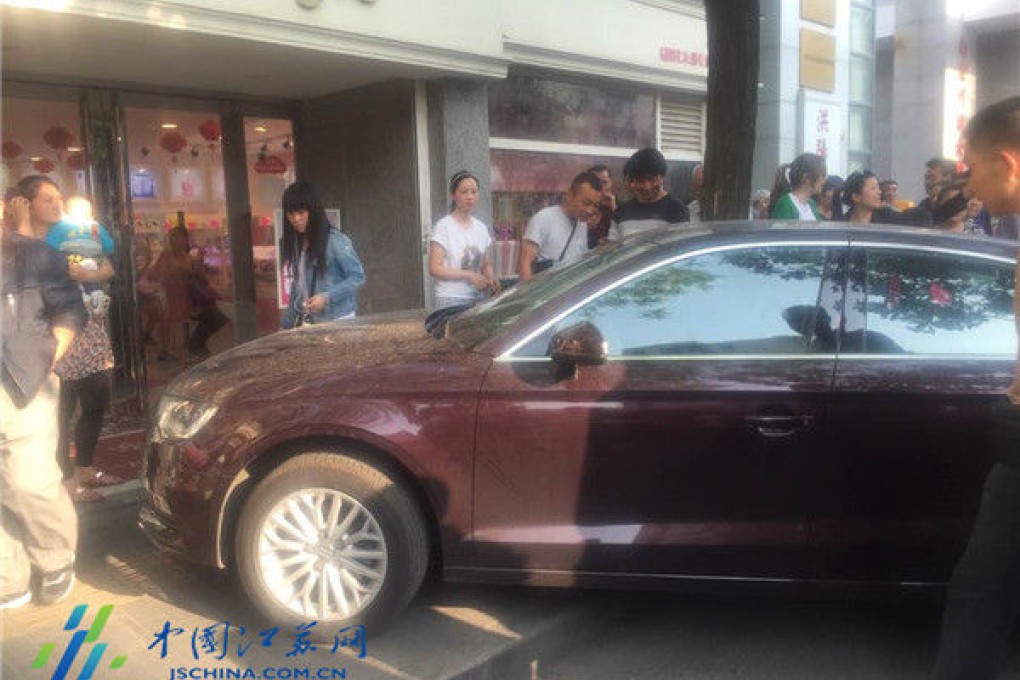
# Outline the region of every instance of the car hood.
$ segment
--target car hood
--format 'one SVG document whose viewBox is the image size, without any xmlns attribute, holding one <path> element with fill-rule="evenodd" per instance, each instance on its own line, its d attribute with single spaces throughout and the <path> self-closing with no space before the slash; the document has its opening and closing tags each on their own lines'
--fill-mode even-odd
<svg viewBox="0 0 1020 680">
<path fill-rule="evenodd" d="M 419 311 L 375 315 L 351 320 L 318 324 L 276 333 L 226 351 L 188 370 L 167 386 L 166 392 L 180 397 L 194 397 L 217 402 L 242 389 L 263 388 L 276 389 L 283 385 L 294 385 L 306 380 L 328 379 L 342 374 L 347 387 L 345 391 L 356 392 L 366 388 L 365 383 L 356 378 L 377 367 L 413 362 L 445 363 L 457 355 L 464 355 L 464 350 L 451 340 L 436 340 L 425 332 L 423 324 L 424 313 Z"/>
</svg>

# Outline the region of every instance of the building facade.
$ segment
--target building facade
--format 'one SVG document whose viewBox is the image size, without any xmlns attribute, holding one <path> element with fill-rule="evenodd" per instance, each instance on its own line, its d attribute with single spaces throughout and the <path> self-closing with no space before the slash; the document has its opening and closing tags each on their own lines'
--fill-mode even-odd
<svg viewBox="0 0 1020 680">
<path fill-rule="evenodd" d="M 902 197 L 917 201 L 924 198 L 923 179 L 925 161 L 934 157 L 962 160 L 961 130 L 966 120 L 980 107 L 1020 93 L 1020 5 L 1014 0 L 927 2 L 920 0 L 879 0 L 876 36 L 877 69 L 875 90 L 880 111 L 874 133 L 875 162 L 872 169 L 880 176 L 897 179 Z"/>
<path fill-rule="evenodd" d="M 500 238 L 513 242 L 532 212 L 555 200 L 573 174 L 598 161 L 617 170 L 635 149 L 653 144 L 663 149 L 680 179 L 701 156 L 707 69 L 705 19 L 701 3 L 678 0 L 514 0 L 428 0 L 170 0 L 156 5 L 125 0 L 14 0 L 0 3 L 3 49 L 3 168 L 5 188 L 32 172 L 48 174 L 68 193 L 91 198 L 98 218 L 113 231 L 118 247 L 113 323 L 119 394 L 144 406 L 147 396 L 183 367 L 183 359 L 157 359 L 153 335 L 159 325 L 139 296 L 160 294 L 143 275 L 162 250 L 167 229 L 182 223 L 201 252 L 231 325 L 212 339 L 214 351 L 276 330 L 284 287 L 277 260 L 281 191 L 296 178 L 315 182 L 332 216 L 352 238 L 366 268 L 367 282 L 359 297 L 358 314 L 429 307 L 431 286 L 425 262 L 431 225 L 448 210 L 447 178 L 464 167 L 481 177 L 484 199 L 478 213 Z M 169 329 L 172 357 L 189 328 L 184 324 Z"/>
<path fill-rule="evenodd" d="M 871 164 L 875 63 L 874 50 L 874 0 L 805 0 L 798 2 L 783 0 L 761 0 L 759 99 L 753 183 L 756 188 L 771 188 L 777 168 L 803 152 L 818 153 L 826 157 L 829 174 L 843 175 L 867 167 Z"/>
</svg>

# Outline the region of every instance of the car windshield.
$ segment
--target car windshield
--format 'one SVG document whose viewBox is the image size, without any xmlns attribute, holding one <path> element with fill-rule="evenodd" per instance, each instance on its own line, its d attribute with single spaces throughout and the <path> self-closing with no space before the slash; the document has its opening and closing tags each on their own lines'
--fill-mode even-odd
<svg viewBox="0 0 1020 680">
<path fill-rule="evenodd" d="M 576 262 L 561 268 L 553 268 L 524 283 L 516 285 L 474 307 L 454 320 L 449 327 L 449 336 L 465 348 L 470 349 L 495 336 L 515 323 L 522 315 L 540 307 L 578 285 L 623 262 L 637 258 L 656 248 L 657 244 L 642 240 L 623 243 L 608 243 L 592 251 Z"/>
</svg>

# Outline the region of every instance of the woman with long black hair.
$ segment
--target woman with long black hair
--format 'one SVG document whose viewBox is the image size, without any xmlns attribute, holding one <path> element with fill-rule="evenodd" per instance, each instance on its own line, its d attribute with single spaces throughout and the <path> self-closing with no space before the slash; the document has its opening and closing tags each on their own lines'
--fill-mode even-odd
<svg viewBox="0 0 1020 680">
<path fill-rule="evenodd" d="M 285 190 L 282 201 L 283 216 L 283 234 L 280 244 L 282 267 L 293 277 L 287 307 L 281 321 L 281 328 L 287 329 L 306 324 L 354 317 L 356 309 L 356 291 L 365 281 L 364 269 L 349 238 L 329 222 L 324 208 L 310 182 L 296 182 Z"/>
</svg>

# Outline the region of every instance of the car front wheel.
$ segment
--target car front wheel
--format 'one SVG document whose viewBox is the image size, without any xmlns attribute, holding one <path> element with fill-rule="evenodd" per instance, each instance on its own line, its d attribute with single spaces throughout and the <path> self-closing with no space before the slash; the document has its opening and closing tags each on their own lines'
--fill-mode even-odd
<svg viewBox="0 0 1020 680">
<path fill-rule="evenodd" d="M 241 583 L 256 607 L 271 620 L 289 627 L 316 622 L 315 636 L 327 637 L 339 627 L 362 624 L 376 631 L 407 606 L 422 582 L 427 564 L 427 537 L 422 517 L 409 493 L 387 475 L 368 464 L 336 453 L 306 453 L 290 459 L 262 480 L 244 504 L 236 535 L 237 568 Z"/>
</svg>

